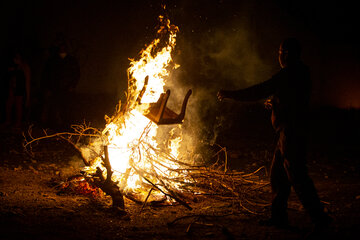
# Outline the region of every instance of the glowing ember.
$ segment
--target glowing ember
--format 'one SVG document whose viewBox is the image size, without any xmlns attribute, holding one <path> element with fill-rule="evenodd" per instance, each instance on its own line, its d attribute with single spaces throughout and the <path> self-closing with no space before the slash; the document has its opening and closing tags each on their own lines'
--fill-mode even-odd
<svg viewBox="0 0 360 240">
<path fill-rule="evenodd" d="M 159 183 L 158 176 L 164 176 L 168 179 L 175 178 L 181 178 L 181 171 L 173 171 L 180 167 L 170 159 L 177 159 L 179 155 L 179 149 L 182 141 L 181 137 L 174 138 L 169 144 L 168 149 L 159 150 L 158 143 L 163 143 L 165 139 L 160 139 L 156 138 L 158 127 L 143 115 L 148 112 L 149 104 L 157 101 L 161 93 L 165 92 L 164 87 L 166 83 L 166 79 L 169 75 L 169 70 L 173 69 L 178 66 L 173 63 L 171 55 L 176 43 L 176 34 L 178 29 L 175 25 L 170 25 L 170 21 L 160 16 L 161 27 L 157 33 L 161 36 L 140 52 L 140 59 L 136 61 L 132 59 L 128 71 L 128 81 L 127 102 L 120 107 L 116 115 L 108 119 L 108 123 L 102 133 L 105 140 L 102 144 L 108 145 L 110 163 L 114 172 L 111 179 L 117 183 L 124 192 L 132 191 L 133 192 L 144 193 L 149 190 L 143 187 L 146 185 L 149 187 L 149 183 L 144 181 L 144 177 L 155 184 Z M 85 169 L 89 172 L 95 172 L 97 167 L 101 168 L 104 174 L 107 172 L 101 164 L 101 159 L 99 156 L 90 168 Z M 145 83 L 146 76 L 148 76 L 148 83 L 140 104 L 137 99 Z M 170 131 L 168 138 L 174 135 L 174 131 Z M 177 187 L 172 183 L 172 187 Z"/>
</svg>

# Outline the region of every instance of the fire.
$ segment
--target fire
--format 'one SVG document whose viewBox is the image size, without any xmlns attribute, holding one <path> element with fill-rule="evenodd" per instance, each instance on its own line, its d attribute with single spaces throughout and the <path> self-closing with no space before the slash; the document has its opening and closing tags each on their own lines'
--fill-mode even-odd
<svg viewBox="0 0 360 240">
<path fill-rule="evenodd" d="M 169 157 L 175 159 L 179 157 L 179 149 L 181 145 L 181 135 L 173 139 L 169 144 L 166 153 L 160 151 L 158 143 L 163 142 L 163 139 L 157 139 L 158 126 L 143 115 L 148 112 L 149 104 L 157 101 L 161 94 L 165 92 L 165 84 L 170 71 L 179 65 L 174 64 L 171 56 L 176 44 L 176 34 L 178 31 L 178 27 L 171 25 L 169 20 L 160 16 L 161 27 L 157 33 L 162 36 L 158 38 L 140 52 L 140 60 L 131 60 L 128 70 L 128 81 L 127 102 L 123 104 L 116 115 L 108 119 L 108 123 L 102 133 L 103 137 L 103 144 L 108 145 L 109 158 L 111 166 L 114 172 L 111 179 L 118 184 L 123 192 L 131 191 L 139 193 L 145 193 L 144 188 L 144 175 L 156 184 L 156 179 L 150 176 L 166 176 L 167 178 L 178 177 L 179 172 L 175 173 L 172 170 L 179 168 L 173 161 L 168 161 Z M 85 169 L 89 172 L 95 172 L 97 167 L 102 168 L 104 175 L 106 170 L 101 164 L 101 157 L 98 157 L 91 167 Z M 148 83 L 140 103 L 136 100 L 145 84 L 145 79 L 148 75 Z M 175 130 L 171 130 L 169 137 L 173 135 Z"/>
</svg>

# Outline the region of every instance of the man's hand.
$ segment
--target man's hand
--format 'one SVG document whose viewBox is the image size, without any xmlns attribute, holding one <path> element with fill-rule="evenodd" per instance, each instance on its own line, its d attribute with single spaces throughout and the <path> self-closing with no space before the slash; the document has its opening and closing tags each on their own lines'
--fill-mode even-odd
<svg viewBox="0 0 360 240">
<path fill-rule="evenodd" d="M 223 101 L 224 98 L 228 98 L 228 93 L 227 95 L 228 91 L 222 90 L 221 90 L 217 93 L 217 97 L 219 101 Z"/>
</svg>

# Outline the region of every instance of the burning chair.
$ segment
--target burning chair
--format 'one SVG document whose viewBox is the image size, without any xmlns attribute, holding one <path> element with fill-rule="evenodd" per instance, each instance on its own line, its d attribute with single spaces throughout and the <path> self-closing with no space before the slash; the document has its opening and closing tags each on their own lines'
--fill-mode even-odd
<svg viewBox="0 0 360 240">
<path fill-rule="evenodd" d="M 189 98 L 192 93 L 192 89 L 189 89 L 183 101 L 180 114 L 177 114 L 173 111 L 167 107 L 166 107 L 168 99 L 170 95 L 170 90 L 167 90 L 166 93 L 162 93 L 159 98 L 157 102 L 149 104 L 149 108 L 148 109 L 149 111 L 145 116 L 158 125 L 176 124 L 180 124 L 183 123 L 184 118 L 187 104 Z M 143 87 L 139 95 L 137 100 L 138 104 L 141 104 L 141 99 L 146 89 L 148 82 L 148 75 L 145 79 L 145 82 Z"/>
</svg>

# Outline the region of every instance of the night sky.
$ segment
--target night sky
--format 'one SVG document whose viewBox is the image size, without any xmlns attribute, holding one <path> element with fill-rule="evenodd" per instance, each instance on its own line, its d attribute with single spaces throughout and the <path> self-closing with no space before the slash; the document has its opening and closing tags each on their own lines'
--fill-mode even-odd
<svg viewBox="0 0 360 240">
<path fill-rule="evenodd" d="M 269 1 L 214 1 L 210 0 L 190 1 L 86 1 L 82 0 L 64 1 L 26 1 L 14 0 L 1 2 L 1 56 L 3 63 L 11 49 L 18 48 L 23 50 L 32 69 L 33 77 L 32 81 L 33 91 L 38 92 L 43 66 L 47 56 L 47 52 L 58 34 L 63 34 L 70 44 L 72 54 L 78 58 L 81 68 L 81 79 L 76 91 L 80 93 L 102 93 L 122 96 L 127 84 L 126 70 L 130 64 L 128 58 L 136 58 L 139 51 L 155 37 L 158 15 L 163 14 L 168 16 L 172 23 L 179 26 L 178 43 L 175 59 L 181 66 L 179 74 L 175 74 L 185 86 L 212 97 L 219 88 L 239 88 L 248 86 L 265 80 L 278 71 L 277 52 L 281 40 L 287 37 L 297 37 L 303 45 L 303 61 L 311 67 L 314 85 L 313 92 L 313 104 L 318 105 L 329 105 L 344 108 L 360 108 L 360 57 L 359 36 L 356 36 L 359 29 L 359 15 L 353 1 L 312 1 L 308 0 L 296 1 L 275 0 Z M 161 4 L 166 4 L 166 11 L 162 8 Z"/>
</svg>

